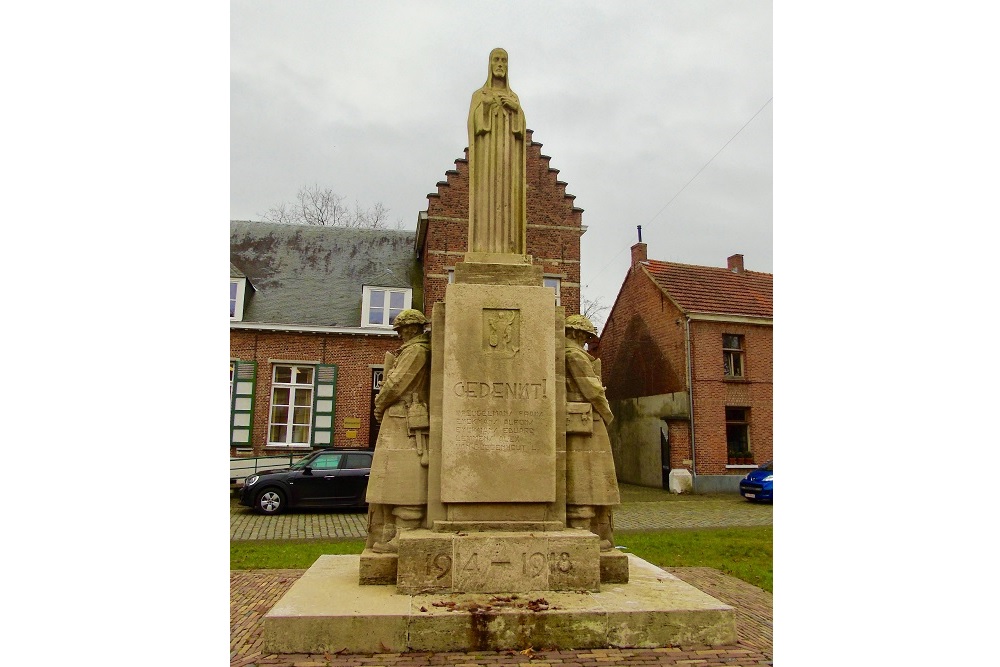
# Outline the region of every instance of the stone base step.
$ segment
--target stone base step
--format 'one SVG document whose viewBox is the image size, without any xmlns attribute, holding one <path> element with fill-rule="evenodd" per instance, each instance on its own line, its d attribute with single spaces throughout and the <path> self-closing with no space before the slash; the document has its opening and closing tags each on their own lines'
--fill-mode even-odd
<svg viewBox="0 0 1000 667">
<path fill-rule="evenodd" d="M 371 653 L 417 651 L 522 650 L 528 647 L 569 649 L 611 647 L 655 647 L 680 644 L 724 645 L 737 642 L 734 609 L 632 554 L 627 554 L 629 584 L 604 585 L 600 592 L 574 591 L 531 591 L 513 594 L 483 593 L 435 593 L 407 595 L 397 593 L 395 585 L 361 586 L 358 581 L 359 556 L 321 556 L 263 618 L 263 650 L 276 653 Z"/>
</svg>

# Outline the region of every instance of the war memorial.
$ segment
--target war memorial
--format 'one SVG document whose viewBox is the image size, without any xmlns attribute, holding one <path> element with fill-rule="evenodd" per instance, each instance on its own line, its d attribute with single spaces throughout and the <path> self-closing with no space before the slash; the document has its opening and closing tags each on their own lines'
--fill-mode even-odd
<svg viewBox="0 0 1000 667">
<path fill-rule="evenodd" d="M 612 509 L 620 500 L 606 424 L 614 420 L 601 384 L 600 363 L 587 353 L 583 344 L 597 332 L 583 315 L 566 315 L 543 285 L 541 268 L 526 254 L 525 115 L 509 81 L 506 51 L 491 51 L 486 84 L 473 94 L 468 119 L 470 177 L 469 246 L 443 301 L 434 304 L 430 323 L 420 311 L 404 310 L 393 323 L 403 345 L 386 359 L 384 379 L 374 410 L 381 423 L 368 489 L 369 527 L 366 548 L 360 556 L 322 556 L 263 618 L 264 648 L 275 653 L 445 651 L 522 649 L 528 646 L 564 648 L 652 647 L 683 643 L 718 645 L 736 642 L 735 610 L 645 561 L 614 548 Z"/>
</svg>

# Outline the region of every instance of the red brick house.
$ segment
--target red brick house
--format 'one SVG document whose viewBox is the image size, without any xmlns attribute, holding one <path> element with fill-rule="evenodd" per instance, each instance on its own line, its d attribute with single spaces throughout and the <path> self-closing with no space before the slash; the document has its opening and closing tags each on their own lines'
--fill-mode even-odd
<svg viewBox="0 0 1000 667">
<path fill-rule="evenodd" d="M 316 447 L 374 447 L 378 425 L 372 418 L 374 396 L 380 383 L 385 353 L 400 346 L 390 321 L 401 309 L 414 307 L 430 317 L 434 302 L 442 300 L 454 265 L 464 259 L 468 238 L 468 162 L 461 157 L 428 197 L 428 210 L 419 213 L 417 232 L 373 230 L 231 221 L 231 257 L 230 348 L 231 362 L 230 456 L 265 456 L 307 452 Z M 568 314 L 580 311 L 580 242 L 582 213 L 558 177 L 529 131 L 527 157 L 527 251 L 543 269 L 544 279 Z"/>
<path fill-rule="evenodd" d="M 773 303 L 771 274 L 744 270 L 742 254 L 730 256 L 726 268 L 688 265 L 647 259 L 644 242 L 632 246 L 632 264 L 602 331 L 598 355 L 602 361 L 602 377 L 616 415 L 611 434 L 620 480 L 633 483 L 666 487 L 669 471 L 690 470 L 695 492 L 733 491 L 746 471 L 772 459 L 772 341 Z"/>
</svg>

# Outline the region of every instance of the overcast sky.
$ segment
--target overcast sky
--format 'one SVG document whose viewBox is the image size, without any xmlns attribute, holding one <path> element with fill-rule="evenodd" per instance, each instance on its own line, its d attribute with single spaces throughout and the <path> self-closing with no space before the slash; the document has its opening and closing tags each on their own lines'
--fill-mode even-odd
<svg viewBox="0 0 1000 667">
<path fill-rule="evenodd" d="M 293 199 L 300 186 L 317 183 L 365 206 L 381 201 L 406 228 L 415 228 L 418 213 L 467 145 L 466 121 L 471 94 L 486 81 L 488 53 L 498 45 L 509 52 L 511 86 L 520 99 L 529 125 L 583 213 L 582 278 L 584 296 L 612 305 L 629 264 L 639 224 L 651 259 L 724 267 L 729 254 L 742 253 L 749 270 L 772 272 L 772 3 L 754 0 L 687 0 L 676 2 L 356 2 L 239 0 L 231 4 L 231 218 L 256 220 L 274 204 Z"/>
</svg>

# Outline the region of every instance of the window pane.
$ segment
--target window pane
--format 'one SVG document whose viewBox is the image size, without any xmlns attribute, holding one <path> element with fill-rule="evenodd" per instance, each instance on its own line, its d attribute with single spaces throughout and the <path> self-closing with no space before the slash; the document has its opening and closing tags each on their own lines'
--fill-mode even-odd
<svg viewBox="0 0 1000 667">
<path fill-rule="evenodd" d="M 318 457 L 314 462 L 313 467 L 317 469 L 335 469 L 339 468 L 342 454 L 329 454 Z"/>
<path fill-rule="evenodd" d="M 311 385 L 313 382 L 312 375 L 314 370 L 310 367 L 296 367 L 297 369 L 295 380 L 296 384 L 307 384 Z"/>
<path fill-rule="evenodd" d="M 287 427 L 283 425 L 273 425 L 270 430 L 269 438 L 269 442 L 286 442 Z"/>
<path fill-rule="evenodd" d="M 723 347 L 727 349 L 741 349 L 740 341 L 738 335 L 723 334 Z"/>
<path fill-rule="evenodd" d="M 292 370 L 290 366 L 276 366 L 274 372 L 274 381 L 281 383 L 291 383 Z"/>
<path fill-rule="evenodd" d="M 288 420 L 289 409 L 285 406 L 272 406 L 271 419 L 272 424 L 286 424 Z"/>
<path fill-rule="evenodd" d="M 402 309 L 390 309 L 388 322 L 390 323 L 394 322 L 395 318 L 402 312 Z"/>
<path fill-rule="evenodd" d="M 312 403 L 312 389 L 295 388 L 295 406 L 307 406 L 311 407 Z"/>
<path fill-rule="evenodd" d="M 369 310 L 369 324 L 383 324 L 383 318 L 384 312 L 380 309 L 376 310 Z"/>
<path fill-rule="evenodd" d="M 298 444 L 308 443 L 309 433 L 309 426 L 294 426 L 292 432 L 292 442 Z"/>
<path fill-rule="evenodd" d="M 744 425 L 727 425 L 727 447 L 729 456 L 745 456 L 749 454 L 747 434 L 747 427 Z"/>
<path fill-rule="evenodd" d="M 289 405 L 290 391 L 288 388 L 275 387 L 273 391 L 272 405 Z"/>
<path fill-rule="evenodd" d="M 308 407 L 296 407 L 294 410 L 294 424 L 309 424 L 311 409 Z"/>
<path fill-rule="evenodd" d="M 389 304 L 391 309 L 403 310 L 404 306 L 404 293 L 402 292 L 394 291 L 390 293 L 390 302 Z"/>
<path fill-rule="evenodd" d="M 345 467 L 350 469 L 365 468 L 370 468 L 371 464 L 371 455 L 365 454 L 348 454 Z"/>
<path fill-rule="evenodd" d="M 370 290 L 370 307 L 373 309 L 382 309 L 385 304 L 385 290 Z"/>
</svg>

